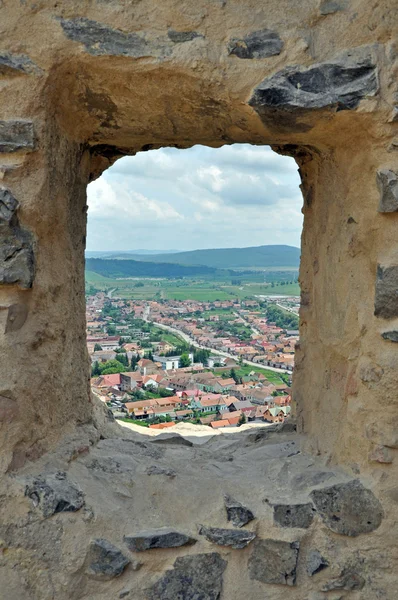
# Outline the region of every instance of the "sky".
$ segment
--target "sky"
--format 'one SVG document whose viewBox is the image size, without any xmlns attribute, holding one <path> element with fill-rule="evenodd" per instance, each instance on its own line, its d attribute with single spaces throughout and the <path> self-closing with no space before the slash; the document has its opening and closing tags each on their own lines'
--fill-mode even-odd
<svg viewBox="0 0 398 600">
<path fill-rule="evenodd" d="M 145 249 L 162 251 L 255 246 L 273 244 L 285 244 L 299 247 L 302 225 L 300 181 L 296 163 L 292 158 L 276 154 L 268 146 L 254 146 L 247 144 L 237 144 L 215 149 L 198 145 L 186 150 L 167 148 L 139 153 L 135 156 L 121 158 L 99 178 L 88 186 L 88 224 L 87 249 L 92 251 Z"/>
</svg>

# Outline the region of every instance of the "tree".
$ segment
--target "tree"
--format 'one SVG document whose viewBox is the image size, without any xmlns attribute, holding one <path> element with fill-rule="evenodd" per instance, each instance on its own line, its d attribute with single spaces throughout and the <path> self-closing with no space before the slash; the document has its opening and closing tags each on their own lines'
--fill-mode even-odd
<svg viewBox="0 0 398 600">
<path fill-rule="evenodd" d="M 108 335 L 115 335 L 116 333 L 116 327 L 113 325 L 108 325 L 107 327 L 107 331 Z"/>
<path fill-rule="evenodd" d="M 154 361 L 152 350 L 150 350 L 147 356 L 148 360 Z"/>
<path fill-rule="evenodd" d="M 107 361 L 101 365 L 100 366 L 101 375 L 112 374 L 120 373 L 125 371 L 126 369 L 125 365 L 124 365 L 117 360 L 116 359 L 112 359 L 112 360 Z"/>
<path fill-rule="evenodd" d="M 102 351 L 102 348 L 100 344 L 96 343 L 94 347 L 94 352 L 101 351 Z"/>
<path fill-rule="evenodd" d="M 235 384 L 239 384 L 240 380 L 240 379 L 236 372 L 234 368 L 231 368 L 230 373 L 230 377 L 234 379 L 235 383 Z"/>
<path fill-rule="evenodd" d="M 98 361 L 96 361 L 92 367 L 92 376 L 98 376 L 102 373 L 101 372 Z"/>
<path fill-rule="evenodd" d="M 180 357 L 180 366 L 181 368 L 188 367 L 191 365 L 191 361 L 189 357 L 188 353 L 182 353 Z"/>
<path fill-rule="evenodd" d="M 246 417 L 244 413 L 242 413 L 239 419 L 238 424 L 239 426 L 245 424 L 247 422 Z"/>
</svg>

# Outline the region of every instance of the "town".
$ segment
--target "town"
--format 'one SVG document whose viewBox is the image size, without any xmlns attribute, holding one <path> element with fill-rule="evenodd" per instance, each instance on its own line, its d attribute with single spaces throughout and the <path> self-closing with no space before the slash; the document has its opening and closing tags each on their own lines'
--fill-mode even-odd
<svg viewBox="0 0 398 600">
<path fill-rule="evenodd" d="M 294 352 L 298 337 L 298 315 L 299 302 L 297 297 L 279 297 L 271 301 L 264 297 L 252 299 L 205 302 L 193 300 L 129 300 L 113 297 L 112 292 L 97 291 L 87 297 L 87 346 L 92 366 L 91 390 L 110 408 L 117 419 L 155 429 L 165 429 L 182 422 L 208 426 L 214 429 L 237 427 L 249 422 L 266 423 L 282 422 L 289 417 L 291 409 L 291 378 L 294 365 Z"/>
</svg>

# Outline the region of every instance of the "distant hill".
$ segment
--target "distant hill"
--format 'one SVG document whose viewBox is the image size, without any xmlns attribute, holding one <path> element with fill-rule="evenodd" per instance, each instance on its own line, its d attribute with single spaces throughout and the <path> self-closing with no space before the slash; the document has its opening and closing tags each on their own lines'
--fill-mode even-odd
<svg viewBox="0 0 398 600">
<path fill-rule="evenodd" d="M 176 264 L 127 260 L 88 258 L 86 261 L 86 270 L 106 277 L 115 278 L 138 277 L 169 277 L 173 278 L 180 277 L 192 277 L 206 275 L 211 275 L 217 272 L 216 268 L 205 266 L 188 266 Z"/>
<path fill-rule="evenodd" d="M 170 254 L 156 254 L 149 257 L 142 255 L 133 255 L 130 257 L 138 261 L 149 261 L 178 264 L 183 265 L 204 265 L 211 267 L 224 269 L 248 267 L 298 267 L 300 259 L 300 249 L 295 247 L 284 245 L 266 245 L 264 246 L 242 248 L 210 249 L 181 252 Z"/>
</svg>

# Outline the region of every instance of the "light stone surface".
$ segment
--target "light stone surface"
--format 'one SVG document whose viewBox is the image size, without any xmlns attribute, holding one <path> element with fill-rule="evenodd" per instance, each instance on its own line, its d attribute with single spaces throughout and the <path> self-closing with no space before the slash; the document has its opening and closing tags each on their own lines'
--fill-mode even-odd
<svg viewBox="0 0 398 600">
<path fill-rule="evenodd" d="M 363 600 L 396 597 L 398 564 L 394 526 L 397 521 L 397 460 L 387 464 L 371 459 L 375 444 L 397 451 L 397 345 L 381 334 L 397 331 L 397 213 L 379 213 L 378 171 L 397 171 L 396 154 L 390 150 L 397 135 L 398 69 L 396 0 L 163 0 L 112 0 L 5 0 L 1 1 L 0 95 L 0 148 L 2 185 L 17 200 L 16 224 L 1 226 L 1 256 L 6 264 L 20 253 L 21 261 L 0 286 L 0 469 L 8 486 L 2 497 L 2 542 L 0 589 L 7 589 L 10 600 L 85 599 L 106 600 L 130 589 L 135 600 L 143 600 L 180 558 L 214 551 L 205 538 L 188 549 L 151 550 L 151 562 L 135 573 L 129 565 L 117 579 L 99 584 L 83 575 L 88 540 L 104 538 L 121 550 L 126 530 L 166 527 L 194 531 L 198 522 L 227 527 L 223 496 L 227 493 L 254 512 L 257 538 L 246 550 L 218 550 L 228 563 L 216 592 L 231 600 L 244 598 L 286 600 L 287 591 L 294 600 L 321 593 L 321 585 L 342 580 L 336 594 Z M 134 442 L 135 458 L 130 458 L 131 441 L 122 441 L 118 427 L 90 395 L 84 308 L 84 253 L 86 229 L 86 186 L 120 157 L 156 147 L 220 146 L 233 143 L 271 144 L 276 151 L 296 158 L 302 180 L 304 227 L 302 235 L 300 341 L 296 354 L 293 391 L 298 437 L 269 445 L 267 435 L 233 442 L 234 462 L 217 463 L 217 452 L 232 441 L 221 436 L 198 447 L 165 442 Z M 272 504 L 308 503 L 308 490 L 340 483 L 325 465 L 333 465 L 351 481 L 354 474 L 381 502 L 385 516 L 379 528 L 352 538 L 334 533 L 316 516 L 308 531 L 273 526 Z M 248 576 L 248 553 L 259 538 L 291 543 L 304 536 L 300 552 L 315 546 L 330 562 L 330 567 L 310 578 L 297 568 L 296 587 L 269 585 Z M 18 477 L 48 476 L 63 470 L 83 492 L 86 505 L 75 512 L 57 512 L 43 521 L 39 508 L 33 508 Z M 343 590 L 355 582 L 343 567 L 353 553 L 365 582 L 363 589 Z M 145 471 L 151 464 L 177 472 L 177 476 L 148 476 Z M 172 585 L 178 586 L 183 574 L 177 566 Z M 29 249 L 16 247 L 22 231 Z M 199 466 L 179 457 L 198 455 Z"/>
</svg>

